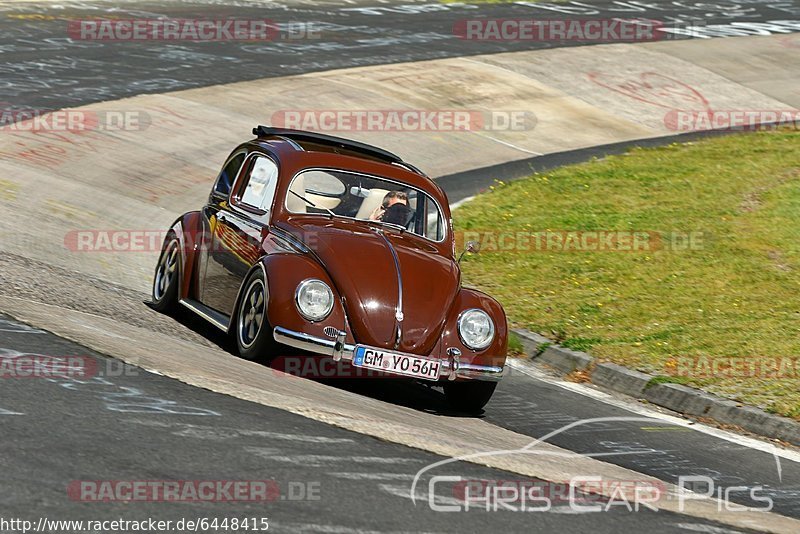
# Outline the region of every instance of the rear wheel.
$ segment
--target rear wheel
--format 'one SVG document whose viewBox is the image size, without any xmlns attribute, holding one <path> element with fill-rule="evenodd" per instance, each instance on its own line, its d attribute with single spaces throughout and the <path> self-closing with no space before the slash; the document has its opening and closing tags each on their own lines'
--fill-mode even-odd
<svg viewBox="0 0 800 534">
<path fill-rule="evenodd" d="M 447 402 L 453 408 L 461 412 L 474 413 L 479 413 L 490 400 L 497 386 L 497 382 L 477 381 L 466 381 L 464 382 L 449 382 L 444 384 L 444 390 Z"/>
<path fill-rule="evenodd" d="M 175 312 L 178 306 L 178 299 L 180 248 L 180 244 L 177 238 L 172 234 L 163 248 L 156 267 L 152 291 L 152 304 L 153 308 L 160 312 L 169 314 Z"/>
<path fill-rule="evenodd" d="M 267 296 L 266 284 L 262 273 L 257 270 L 248 278 L 237 309 L 236 320 L 236 334 L 238 350 L 242 358 L 250 360 L 270 361 L 275 355 L 277 344 L 274 340 L 271 328 L 267 320 Z"/>
</svg>

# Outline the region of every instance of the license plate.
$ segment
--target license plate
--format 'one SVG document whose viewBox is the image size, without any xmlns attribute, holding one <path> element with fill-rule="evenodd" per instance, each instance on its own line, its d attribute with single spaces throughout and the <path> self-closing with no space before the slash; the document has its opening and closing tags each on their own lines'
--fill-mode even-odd
<svg viewBox="0 0 800 534">
<path fill-rule="evenodd" d="M 441 362 L 429 359 L 406 354 L 390 352 L 370 347 L 360 345 L 356 347 L 353 364 L 358 367 L 366 368 L 428 380 L 438 380 L 441 366 Z"/>
</svg>

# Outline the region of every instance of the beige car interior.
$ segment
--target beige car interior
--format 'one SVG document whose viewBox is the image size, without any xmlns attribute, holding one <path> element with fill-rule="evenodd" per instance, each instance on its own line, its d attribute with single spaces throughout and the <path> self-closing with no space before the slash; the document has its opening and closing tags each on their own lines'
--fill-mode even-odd
<svg viewBox="0 0 800 534">
<path fill-rule="evenodd" d="M 335 209 L 342 202 L 339 197 L 317 194 L 311 191 L 326 191 L 332 188 L 331 177 L 339 184 L 340 180 L 323 171 L 311 170 L 296 176 L 291 185 L 289 190 L 303 196 L 319 208 Z M 381 188 L 372 188 L 362 202 L 355 216 L 356 219 L 368 219 L 377 208 L 382 204 L 383 200 L 390 190 Z M 306 213 L 309 206 L 301 199 L 294 195 L 290 194 L 286 198 L 287 207 L 291 212 L 300 213 Z M 417 199 L 415 195 L 410 197 L 408 203 L 411 210 L 416 210 Z M 331 195 L 336 193 L 331 190 Z"/>
<path fill-rule="evenodd" d="M 369 194 L 363 201 L 355 217 L 357 219 L 368 219 L 375 209 L 382 204 L 382 202 L 385 196 L 389 191 L 385 189 L 372 188 Z"/>
<path fill-rule="evenodd" d="M 341 199 L 337 196 L 330 196 L 322 194 L 315 194 L 314 191 L 319 192 L 324 192 L 341 185 L 341 181 L 334 176 L 323 171 L 311 170 L 303 173 L 298 179 L 304 179 L 305 186 L 302 194 L 311 202 L 316 206 L 320 208 L 334 209 L 341 203 Z"/>
<path fill-rule="evenodd" d="M 295 213 L 303 213 L 307 212 L 307 208 L 308 206 L 306 202 L 300 198 L 290 193 L 286 196 L 286 205 L 288 210 Z M 297 194 L 305 197 L 306 193 L 305 188 L 305 180 L 303 175 L 298 175 L 293 181 L 289 190 L 294 192 Z M 309 197 L 308 201 L 314 202 Z"/>
</svg>

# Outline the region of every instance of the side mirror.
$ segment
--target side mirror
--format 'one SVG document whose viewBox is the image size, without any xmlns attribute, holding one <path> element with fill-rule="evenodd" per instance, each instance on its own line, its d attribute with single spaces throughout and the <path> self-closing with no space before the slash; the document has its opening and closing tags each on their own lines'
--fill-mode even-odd
<svg viewBox="0 0 800 534">
<path fill-rule="evenodd" d="M 460 263 L 464 255 L 468 253 L 472 254 L 480 252 L 480 244 L 475 241 L 468 241 L 465 245 L 464 251 L 461 254 L 458 259 L 458 263 Z"/>
</svg>

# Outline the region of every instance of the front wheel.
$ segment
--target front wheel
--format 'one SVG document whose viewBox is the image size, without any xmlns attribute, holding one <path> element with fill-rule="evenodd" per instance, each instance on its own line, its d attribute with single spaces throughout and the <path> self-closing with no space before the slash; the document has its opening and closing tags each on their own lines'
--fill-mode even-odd
<svg viewBox="0 0 800 534">
<path fill-rule="evenodd" d="M 477 381 L 466 381 L 464 382 L 449 382 L 444 384 L 444 390 L 447 402 L 453 408 L 461 412 L 474 413 L 479 413 L 490 400 L 497 386 L 497 382 Z"/>
<path fill-rule="evenodd" d="M 180 244 L 177 238 L 173 235 L 166 243 L 159 258 L 154 276 L 152 292 L 152 307 L 157 311 L 168 314 L 175 312 L 178 306 L 178 289 L 180 282 L 179 280 Z"/>
<path fill-rule="evenodd" d="M 254 360 L 267 361 L 275 356 L 276 344 L 273 337 L 271 328 L 267 320 L 267 293 L 265 280 L 261 272 L 257 270 L 248 278 L 236 315 L 236 335 L 238 350 L 241 357 L 247 360 Z"/>
</svg>

